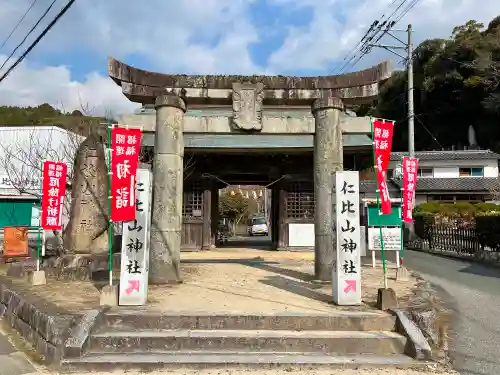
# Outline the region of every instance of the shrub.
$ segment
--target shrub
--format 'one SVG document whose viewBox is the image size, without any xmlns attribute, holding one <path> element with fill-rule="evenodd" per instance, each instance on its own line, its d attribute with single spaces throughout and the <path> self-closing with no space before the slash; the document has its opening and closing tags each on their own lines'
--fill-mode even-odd
<svg viewBox="0 0 500 375">
<path fill-rule="evenodd" d="M 475 205 L 472 204 L 467 202 L 459 202 L 457 203 L 448 205 L 449 207 L 450 212 L 451 212 L 457 216 L 469 216 L 475 213 L 477 209 L 476 209 Z"/>
<path fill-rule="evenodd" d="M 441 216 L 446 216 L 451 218 L 464 217 L 472 217 L 479 213 L 490 212 L 500 212 L 500 206 L 492 203 L 478 203 L 460 202 L 453 204 L 449 203 L 427 202 L 419 205 L 414 208 L 414 213 L 427 213 L 438 214 Z"/>
<path fill-rule="evenodd" d="M 500 212 L 492 210 L 491 211 L 478 213 L 476 216 L 476 230 L 478 234 L 480 242 L 482 246 L 487 246 L 495 250 L 500 250 Z"/>
<path fill-rule="evenodd" d="M 500 205 L 495 204 L 491 203 L 481 203 L 483 202 L 475 204 L 476 210 L 477 213 L 492 212 L 500 212 Z"/>
<path fill-rule="evenodd" d="M 442 210 L 442 204 L 441 204 L 437 202 L 428 202 L 417 205 L 414 209 L 413 211 L 416 215 L 416 213 L 440 213 Z"/>
<path fill-rule="evenodd" d="M 435 222 L 435 218 L 436 214 L 428 212 L 415 212 L 414 215 L 414 222 L 415 234 L 419 237 L 423 239 L 429 239 L 430 235 L 430 230 L 432 226 Z"/>
</svg>

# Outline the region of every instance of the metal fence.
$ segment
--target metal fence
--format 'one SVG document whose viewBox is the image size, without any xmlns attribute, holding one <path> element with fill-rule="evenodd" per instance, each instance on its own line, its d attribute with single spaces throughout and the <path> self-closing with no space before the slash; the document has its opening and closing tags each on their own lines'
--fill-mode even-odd
<svg viewBox="0 0 500 375">
<path fill-rule="evenodd" d="M 429 229 L 429 245 L 432 250 L 453 251 L 462 254 L 475 255 L 481 248 L 481 246 L 478 235 L 474 227 L 459 227 L 448 225 L 432 225 Z"/>
<path fill-rule="evenodd" d="M 485 250 L 481 244 L 480 239 L 476 230 L 473 226 L 461 226 L 445 224 L 432 224 L 427 227 L 425 238 L 418 238 L 415 244 L 416 247 L 422 250 L 426 250 L 457 253 L 461 255 L 465 255 L 472 256 L 476 255 L 481 251 Z"/>
</svg>

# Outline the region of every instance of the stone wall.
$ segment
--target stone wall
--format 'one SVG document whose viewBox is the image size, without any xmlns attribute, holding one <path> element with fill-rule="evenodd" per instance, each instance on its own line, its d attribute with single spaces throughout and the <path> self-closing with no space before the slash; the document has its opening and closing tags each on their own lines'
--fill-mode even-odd
<svg viewBox="0 0 500 375">
<path fill-rule="evenodd" d="M 42 259 L 41 268 L 46 272 L 46 276 L 58 280 L 72 281 L 77 280 L 84 281 L 97 280 L 108 277 L 109 265 L 109 258 L 108 254 L 92 255 L 67 254 L 60 257 L 49 257 Z M 35 258 L 18 261 L 9 264 L 7 272 L 7 276 L 11 277 L 20 278 L 27 276 L 27 272 L 34 271 L 36 267 Z M 120 270 L 121 253 L 117 253 L 113 255 L 113 270 Z"/>
<path fill-rule="evenodd" d="M 14 287 L 6 277 L 0 277 L 0 315 L 6 323 L 16 330 L 44 359 L 47 364 L 58 364 L 63 355 L 65 342 L 70 335 L 72 326 L 74 326 L 79 317 L 68 312 L 60 309 L 33 295 L 23 288 L 18 286 Z"/>
<path fill-rule="evenodd" d="M 441 256 L 459 259 L 463 259 L 484 264 L 496 266 L 500 266 L 500 252 L 494 251 L 488 248 L 484 249 L 479 249 L 474 253 L 461 252 L 438 249 L 430 249 L 428 241 L 419 238 L 416 240 L 408 243 L 407 247 L 413 250 L 422 251 Z"/>
</svg>

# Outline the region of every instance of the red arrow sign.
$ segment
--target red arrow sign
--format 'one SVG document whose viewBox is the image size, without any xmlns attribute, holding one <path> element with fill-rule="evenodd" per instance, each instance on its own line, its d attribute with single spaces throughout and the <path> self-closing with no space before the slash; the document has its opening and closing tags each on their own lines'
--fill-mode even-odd
<svg viewBox="0 0 500 375">
<path fill-rule="evenodd" d="M 135 291 L 139 292 L 139 288 L 140 282 L 139 280 L 130 280 L 128 281 L 129 285 L 128 287 L 125 291 L 126 294 L 128 295 Z"/>
<path fill-rule="evenodd" d="M 356 292 L 356 280 L 346 280 L 346 285 L 344 289 L 344 293 L 348 294 L 348 293 L 352 291 L 352 292 Z"/>
</svg>

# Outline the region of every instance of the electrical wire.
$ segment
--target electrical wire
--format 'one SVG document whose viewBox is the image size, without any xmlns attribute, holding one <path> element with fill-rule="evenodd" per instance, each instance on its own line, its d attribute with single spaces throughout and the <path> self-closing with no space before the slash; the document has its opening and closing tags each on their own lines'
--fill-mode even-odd
<svg viewBox="0 0 500 375">
<path fill-rule="evenodd" d="M 357 58 L 357 53 L 362 52 L 363 57 L 368 51 L 369 53 L 369 48 L 367 48 L 368 43 L 370 43 L 379 34 L 383 27 L 386 27 L 386 30 L 382 34 L 377 40 L 379 40 L 387 31 L 387 26 L 390 25 L 390 19 L 408 0 L 402 0 L 401 2 L 393 12 L 390 16 L 386 17 L 385 13 L 378 19 L 374 21 L 369 29 L 354 48 L 350 52 L 343 60 L 347 60 L 344 64 L 340 69 L 340 74 L 351 64 L 353 60 Z M 389 5 L 387 9 L 388 10 L 397 2 L 401 0 L 393 0 Z M 352 54 L 353 51 L 357 51 L 353 55 Z M 373 30 L 375 25 L 377 28 Z M 357 61 L 361 60 L 358 57 Z M 330 73 L 333 74 L 334 72 Z"/>
<path fill-rule="evenodd" d="M 417 5 L 420 0 L 413 0 L 413 1 L 403 12 L 398 18 L 395 22 L 397 23 L 407 14 Z"/>
<path fill-rule="evenodd" d="M 343 59 L 343 61 L 345 61 L 349 58 L 350 58 L 353 53 L 357 53 L 355 52 L 363 43 L 368 37 L 369 34 L 373 32 L 374 28 L 378 26 L 383 20 L 385 16 L 385 11 L 384 14 L 380 17 L 381 21 L 377 21 L 379 20 L 374 21 L 366 32 L 361 38 L 359 42 L 349 51 Z M 401 0 L 394 0 L 389 4 L 387 9 L 390 9 L 396 2 Z M 334 74 L 337 69 L 336 67 L 336 69 L 329 74 Z"/>
<path fill-rule="evenodd" d="M 0 50 L 2 49 L 23 21 L 27 15 L 31 10 L 38 0 L 34 0 L 28 8 L 15 26 L 9 34 L 5 39 L 0 46 Z"/>
<path fill-rule="evenodd" d="M 385 35 L 407 14 L 417 5 L 420 0 L 413 0 L 408 4 L 406 3 L 410 0 L 403 0 L 392 13 L 385 22 L 385 28 L 380 34 L 381 28 L 380 28 L 368 38 L 362 37 L 362 40 L 357 44 L 359 45 L 364 38 L 366 39 L 359 49 L 359 51 L 353 56 L 341 67 L 340 72 L 341 73 L 348 67 L 353 67 L 365 56 L 371 51 L 371 45 L 376 43 Z M 395 20 L 391 22 L 391 18 L 406 4 L 408 5 L 403 9 L 399 15 L 397 15 Z M 360 52 L 359 56 L 356 55 Z M 394 4 L 394 0 L 391 4 Z"/>
<path fill-rule="evenodd" d="M 18 59 L 0 78 L 0 83 L 13 71 L 36 46 L 50 30 L 71 7 L 75 2 L 77 0 L 70 0 L 66 5 L 56 16 L 43 31 L 28 48 Z"/>
<path fill-rule="evenodd" d="M 0 72 L 8 62 L 14 55 L 17 51 L 25 42 L 29 36 L 33 33 L 36 28 L 45 17 L 51 9 L 57 0 L 53 0 L 52 2 L 42 15 L 35 24 L 26 35 L 23 39 L 15 48 L 0 67 Z"/>
</svg>

